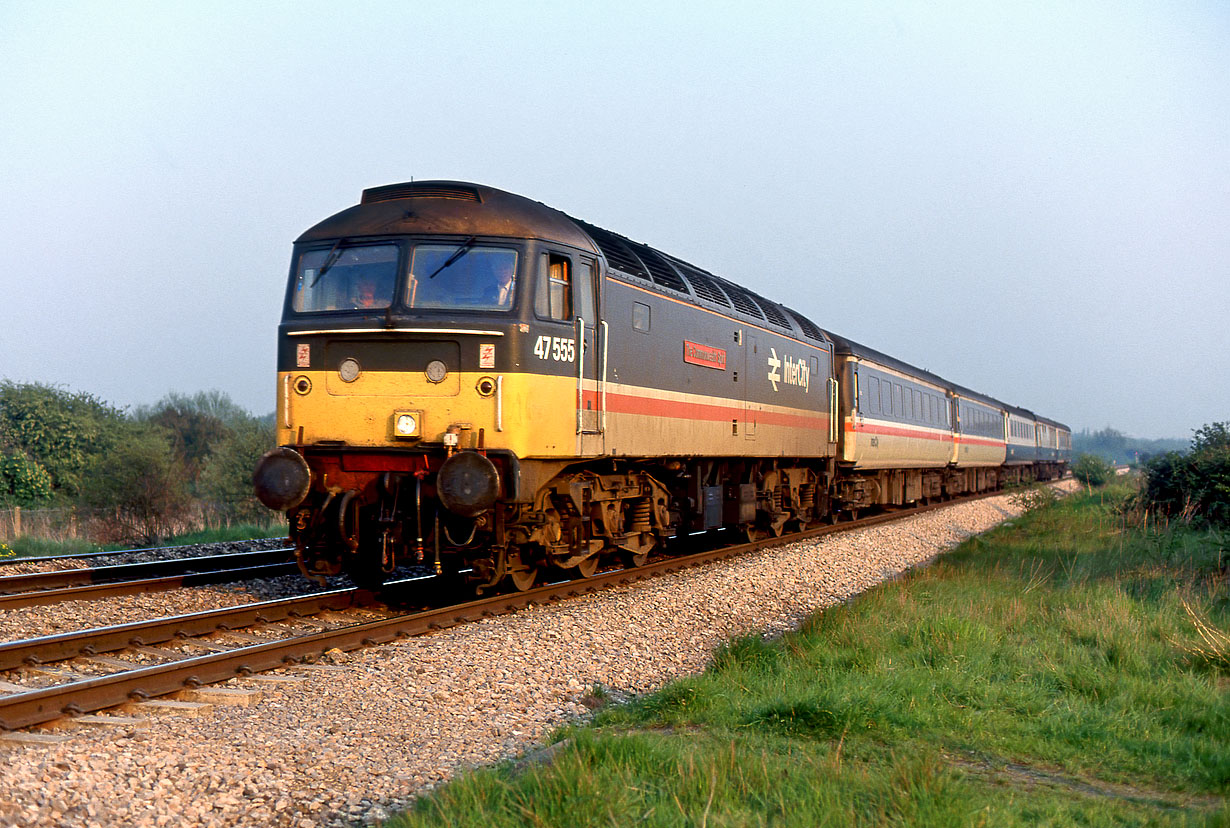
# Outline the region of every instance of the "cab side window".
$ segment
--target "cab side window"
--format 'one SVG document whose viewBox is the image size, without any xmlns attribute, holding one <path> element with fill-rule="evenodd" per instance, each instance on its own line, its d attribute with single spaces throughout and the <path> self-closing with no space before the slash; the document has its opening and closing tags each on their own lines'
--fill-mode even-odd
<svg viewBox="0 0 1230 828">
<path fill-rule="evenodd" d="M 567 321 L 573 319 L 573 287 L 571 262 L 568 257 L 551 253 L 545 253 L 540 257 L 536 291 L 535 308 L 537 315 L 543 318 Z"/>
</svg>

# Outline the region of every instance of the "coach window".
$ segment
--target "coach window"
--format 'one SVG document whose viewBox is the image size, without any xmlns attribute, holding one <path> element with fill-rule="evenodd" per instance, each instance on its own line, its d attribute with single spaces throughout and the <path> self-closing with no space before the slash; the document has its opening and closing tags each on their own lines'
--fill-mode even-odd
<svg viewBox="0 0 1230 828">
<path fill-rule="evenodd" d="M 895 382 L 893 385 L 894 391 L 894 414 L 899 417 L 905 417 L 905 410 L 903 392 L 903 387 Z"/>
<path fill-rule="evenodd" d="M 573 318 L 572 311 L 573 305 L 571 263 L 568 257 L 551 253 L 543 253 L 540 258 L 535 305 L 536 314 L 543 318 L 568 321 Z"/>
</svg>

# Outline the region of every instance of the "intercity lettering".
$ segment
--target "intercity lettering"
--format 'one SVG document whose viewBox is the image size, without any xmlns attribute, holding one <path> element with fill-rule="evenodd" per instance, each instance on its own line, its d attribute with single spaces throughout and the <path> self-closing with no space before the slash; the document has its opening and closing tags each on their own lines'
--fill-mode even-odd
<svg viewBox="0 0 1230 828">
<path fill-rule="evenodd" d="M 768 378 L 776 392 L 778 389 L 778 382 L 802 387 L 806 393 L 809 389 L 810 372 L 806 358 L 794 358 L 788 355 L 783 358 L 778 357 L 775 348 L 770 348 L 770 356 L 766 359 L 769 367 Z"/>
</svg>

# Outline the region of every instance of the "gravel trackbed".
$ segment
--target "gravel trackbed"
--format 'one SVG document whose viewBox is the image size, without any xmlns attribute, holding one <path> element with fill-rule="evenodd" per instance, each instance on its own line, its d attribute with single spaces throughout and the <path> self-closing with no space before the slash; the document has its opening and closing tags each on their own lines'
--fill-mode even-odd
<svg viewBox="0 0 1230 828">
<path fill-rule="evenodd" d="M 295 826 L 349 826 L 371 824 L 463 768 L 523 753 L 559 725 L 587 714 L 582 698 L 597 684 L 619 697 L 650 691 L 677 677 L 703 670 L 715 647 L 731 636 L 756 631 L 772 634 L 795 628 L 808 615 L 858 594 L 1017 514 L 1011 496 L 1002 495 L 871 528 L 789 545 L 672 576 L 348 654 L 333 652 L 327 660 L 341 669 L 288 672 L 299 680 L 276 683 L 237 678 L 226 686 L 261 689 L 261 698 L 249 706 L 216 706 L 199 716 L 154 716 L 141 723 L 67 728 L 68 740 L 44 745 L 1 741 L 0 824 L 30 826 Z"/>
</svg>

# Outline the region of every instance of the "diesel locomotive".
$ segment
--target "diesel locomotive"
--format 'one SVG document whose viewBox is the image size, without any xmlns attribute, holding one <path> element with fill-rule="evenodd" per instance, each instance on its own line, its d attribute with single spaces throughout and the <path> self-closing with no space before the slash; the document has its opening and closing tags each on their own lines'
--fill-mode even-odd
<svg viewBox="0 0 1230 828">
<path fill-rule="evenodd" d="M 311 578 L 347 572 L 358 584 L 377 585 L 399 565 L 422 564 L 441 574 L 463 573 L 480 592 L 503 584 L 529 590 L 550 569 L 588 576 L 609 559 L 636 566 L 672 537 L 725 528 L 757 538 L 872 508 L 899 505 L 1062 475 L 1071 453 L 1068 428 L 823 330 L 806 316 L 696 266 L 523 197 L 486 186 L 452 181 L 423 181 L 366 189 L 359 203 L 308 229 L 295 243 L 278 340 L 277 447 L 263 457 L 254 473 L 255 492 L 268 507 L 286 512 L 300 567 Z"/>
</svg>

